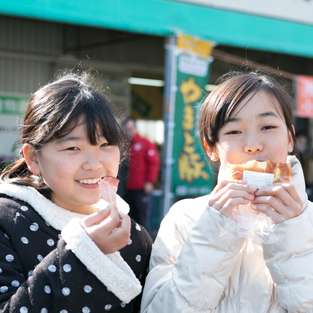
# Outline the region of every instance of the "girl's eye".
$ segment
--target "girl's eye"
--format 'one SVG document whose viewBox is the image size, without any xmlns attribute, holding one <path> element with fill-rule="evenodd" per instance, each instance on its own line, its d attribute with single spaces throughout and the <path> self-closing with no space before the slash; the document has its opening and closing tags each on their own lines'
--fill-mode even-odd
<svg viewBox="0 0 313 313">
<path fill-rule="evenodd" d="M 274 129 L 278 127 L 275 126 L 269 125 L 262 128 L 263 129 L 267 130 L 270 129 Z"/>
<path fill-rule="evenodd" d="M 107 142 L 105 143 L 104 143 L 100 146 L 104 147 L 109 146 L 109 143 Z"/>
<path fill-rule="evenodd" d="M 77 151 L 80 149 L 76 147 L 68 147 L 70 148 L 66 148 L 65 150 L 73 151 Z"/>
<path fill-rule="evenodd" d="M 225 134 L 227 135 L 232 135 L 239 134 L 242 132 L 238 131 L 230 131 Z"/>
</svg>

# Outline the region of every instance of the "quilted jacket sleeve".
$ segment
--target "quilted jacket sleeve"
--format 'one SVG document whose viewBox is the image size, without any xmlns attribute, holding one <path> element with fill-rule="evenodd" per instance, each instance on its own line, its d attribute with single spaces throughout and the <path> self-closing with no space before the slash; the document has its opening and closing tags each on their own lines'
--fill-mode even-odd
<svg viewBox="0 0 313 313">
<path fill-rule="evenodd" d="M 198 221 L 190 222 L 197 205 L 203 205 L 194 200 L 184 200 L 175 204 L 163 221 L 158 235 L 153 247 L 150 265 L 150 272 L 147 278 L 143 296 L 141 312 L 147 313 L 172 312 L 199 312 L 203 310 L 214 310 L 220 299 L 239 255 L 244 239 L 221 241 L 219 237 L 220 232 L 224 227 L 227 219 L 214 209 L 206 207 Z M 192 214 L 185 214 L 187 209 Z"/>
<path fill-rule="evenodd" d="M 277 295 L 282 306 L 289 312 L 313 312 L 313 298 L 312 294 L 313 288 L 313 203 L 307 202 L 306 208 L 301 215 L 292 219 L 284 221 L 276 226 L 275 230 L 278 240 L 271 244 L 263 245 L 264 257 L 272 277 L 275 284 Z"/>
</svg>

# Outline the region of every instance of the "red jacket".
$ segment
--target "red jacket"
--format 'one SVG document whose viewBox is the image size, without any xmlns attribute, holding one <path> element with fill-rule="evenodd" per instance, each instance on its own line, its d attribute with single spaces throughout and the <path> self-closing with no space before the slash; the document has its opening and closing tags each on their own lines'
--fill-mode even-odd
<svg viewBox="0 0 313 313">
<path fill-rule="evenodd" d="M 126 188 L 130 190 L 143 190 L 145 182 L 155 183 L 158 177 L 160 165 L 160 161 L 158 153 L 156 146 L 147 139 L 140 136 L 138 133 L 133 137 L 129 152 L 129 162 L 128 164 L 129 168 L 127 186 Z"/>
</svg>

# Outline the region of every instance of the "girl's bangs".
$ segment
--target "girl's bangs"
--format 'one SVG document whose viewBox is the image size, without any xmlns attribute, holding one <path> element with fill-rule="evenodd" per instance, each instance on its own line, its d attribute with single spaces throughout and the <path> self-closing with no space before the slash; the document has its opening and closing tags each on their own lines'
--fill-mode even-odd
<svg viewBox="0 0 313 313">
<path fill-rule="evenodd" d="M 84 114 L 84 118 L 83 122 L 85 123 L 86 127 L 86 133 L 89 141 L 92 145 L 96 145 L 98 142 L 100 137 L 103 136 L 107 140 L 109 144 L 114 145 L 119 145 L 121 141 L 121 137 L 119 129 L 118 124 L 115 118 L 107 108 L 102 108 L 102 112 L 90 112 L 89 110 Z"/>
</svg>

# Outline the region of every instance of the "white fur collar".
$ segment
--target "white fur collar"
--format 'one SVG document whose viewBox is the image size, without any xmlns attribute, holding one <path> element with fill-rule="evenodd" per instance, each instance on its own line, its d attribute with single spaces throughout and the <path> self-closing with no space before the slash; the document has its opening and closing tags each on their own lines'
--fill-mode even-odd
<svg viewBox="0 0 313 313">
<path fill-rule="evenodd" d="M 85 215 L 69 211 L 63 208 L 58 206 L 49 200 L 41 194 L 35 189 L 31 187 L 17 185 L 15 184 L 2 182 L 0 185 L 0 193 L 6 194 L 6 195 L 23 201 L 27 203 L 34 208 L 35 211 L 49 224 L 56 229 L 61 231 L 68 223 L 71 219 L 76 218 L 82 219 Z M 124 213 L 124 214 L 128 214 L 129 210 L 129 206 L 122 198 L 117 195 L 116 202 L 118 210 Z M 100 209 L 105 208 L 108 204 L 105 200 L 100 200 L 95 206 Z"/>
</svg>

